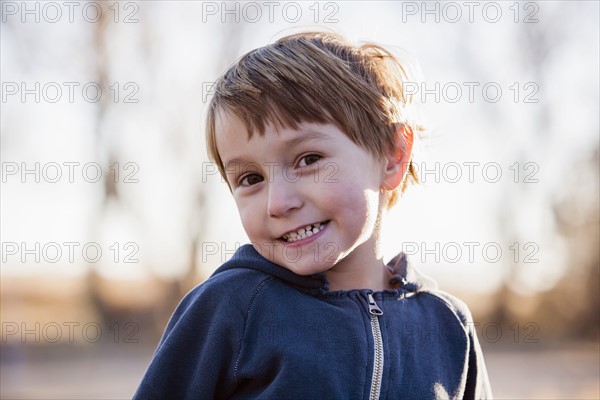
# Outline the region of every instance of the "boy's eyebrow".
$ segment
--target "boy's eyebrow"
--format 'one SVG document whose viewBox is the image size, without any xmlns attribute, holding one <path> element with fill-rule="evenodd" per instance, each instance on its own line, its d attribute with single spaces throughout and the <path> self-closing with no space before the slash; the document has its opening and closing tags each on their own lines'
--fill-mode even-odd
<svg viewBox="0 0 600 400">
<path fill-rule="evenodd" d="M 309 130 L 294 138 L 283 141 L 285 148 L 292 148 L 304 142 L 315 140 L 326 140 L 330 139 L 330 137 L 318 131 Z M 234 158 L 226 162 L 224 165 L 226 172 L 231 164 L 243 164 L 248 161 L 242 157 L 238 158 Z"/>
<path fill-rule="evenodd" d="M 292 147 L 307 141 L 314 140 L 325 140 L 330 139 L 330 137 L 318 131 L 309 130 L 298 136 L 292 139 L 285 141 L 287 147 Z"/>
</svg>

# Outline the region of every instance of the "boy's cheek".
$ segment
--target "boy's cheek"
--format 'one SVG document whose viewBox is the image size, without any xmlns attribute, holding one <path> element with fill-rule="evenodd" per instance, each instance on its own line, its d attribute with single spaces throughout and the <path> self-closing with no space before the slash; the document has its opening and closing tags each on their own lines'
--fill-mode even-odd
<svg viewBox="0 0 600 400">
<path fill-rule="evenodd" d="M 245 198 L 243 199 L 236 199 L 236 205 L 245 230 L 249 234 L 248 230 L 255 230 L 256 228 L 264 225 L 264 217 L 266 214 L 266 205 L 263 206 L 261 202 L 256 199 Z"/>
</svg>

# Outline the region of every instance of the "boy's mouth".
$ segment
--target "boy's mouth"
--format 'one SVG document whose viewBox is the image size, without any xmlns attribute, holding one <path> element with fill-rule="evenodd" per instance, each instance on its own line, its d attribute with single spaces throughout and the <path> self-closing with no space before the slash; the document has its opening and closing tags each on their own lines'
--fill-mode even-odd
<svg viewBox="0 0 600 400">
<path fill-rule="evenodd" d="M 317 233 L 321 230 L 328 224 L 330 220 L 326 220 L 318 223 L 310 224 L 293 231 L 291 231 L 281 236 L 280 239 L 289 243 L 301 240 L 311 236 Z"/>
</svg>

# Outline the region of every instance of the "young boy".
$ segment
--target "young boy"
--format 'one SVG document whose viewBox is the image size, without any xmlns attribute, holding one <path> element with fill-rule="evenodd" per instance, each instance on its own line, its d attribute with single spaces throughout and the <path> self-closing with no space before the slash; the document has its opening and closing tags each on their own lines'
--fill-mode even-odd
<svg viewBox="0 0 600 400">
<path fill-rule="evenodd" d="M 134 398 L 139 399 L 366 399 L 491 398 L 491 392 L 481 351 L 466 304 L 438 290 L 436 284 L 409 266 L 402 253 L 385 266 L 379 242 L 381 215 L 416 176 L 410 160 L 417 127 L 407 116 L 409 103 L 403 93 L 404 70 L 392 54 L 376 44 L 353 46 L 335 34 L 310 32 L 288 36 L 245 55 L 220 78 L 208 111 L 207 140 L 210 156 L 216 162 L 235 199 L 250 244 L 241 247 L 230 260 L 184 298 L 172 316 L 150 366 Z"/>
</svg>

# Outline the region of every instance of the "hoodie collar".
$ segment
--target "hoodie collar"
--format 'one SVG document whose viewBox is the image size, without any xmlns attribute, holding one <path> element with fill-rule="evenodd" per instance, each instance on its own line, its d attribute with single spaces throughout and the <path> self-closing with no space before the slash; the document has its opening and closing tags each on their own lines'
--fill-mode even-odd
<svg viewBox="0 0 600 400">
<path fill-rule="evenodd" d="M 432 279 L 423 274 L 409 263 L 405 253 L 401 252 L 389 261 L 386 266 L 392 275 L 390 279 L 390 284 L 393 286 L 400 285 L 400 287 L 412 292 L 418 292 L 428 290 L 434 290 L 438 289 L 437 283 Z"/>
<path fill-rule="evenodd" d="M 299 275 L 268 260 L 259 254 L 251 244 L 247 244 L 240 247 L 234 254 L 231 259 L 226 262 L 215 271 L 211 276 L 216 275 L 224 271 L 241 268 L 256 270 L 266 273 L 297 287 L 324 292 L 329 291 L 328 282 L 324 272 L 306 276 Z M 401 252 L 389 262 L 386 266 L 391 275 L 390 284 L 394 287 L 412 292 L 437 289 L 437 284 L 430 278 L 424 275 L 408 263 L 406 254 Z"/>
</svg>

